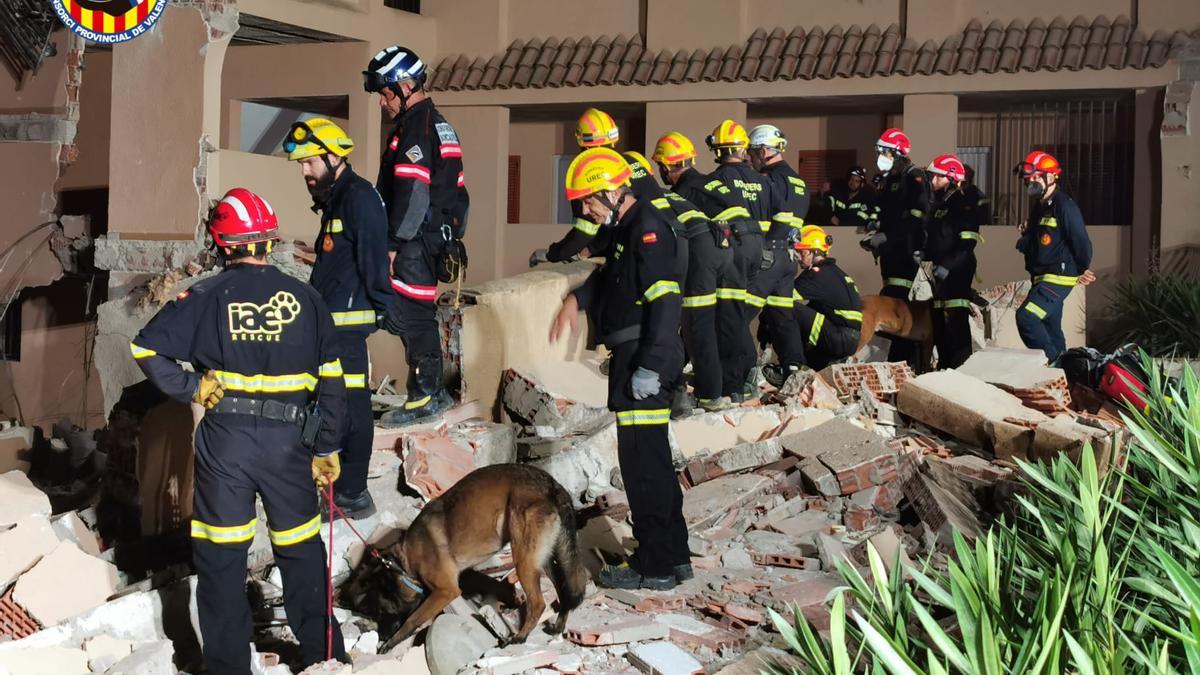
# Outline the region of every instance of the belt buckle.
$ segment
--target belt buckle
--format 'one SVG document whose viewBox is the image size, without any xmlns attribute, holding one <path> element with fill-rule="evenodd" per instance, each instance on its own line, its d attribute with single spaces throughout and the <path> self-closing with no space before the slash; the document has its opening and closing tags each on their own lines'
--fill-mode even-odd
<svg viewBox="0 0 1200 675">
<path fill-rule="evenodd" d="M 271 399 L 267 399 L 262 402 L 261 413 L 264 418 L 282 420 L 285 409 L 285 405 L 278 401 Z"/>
</svg>

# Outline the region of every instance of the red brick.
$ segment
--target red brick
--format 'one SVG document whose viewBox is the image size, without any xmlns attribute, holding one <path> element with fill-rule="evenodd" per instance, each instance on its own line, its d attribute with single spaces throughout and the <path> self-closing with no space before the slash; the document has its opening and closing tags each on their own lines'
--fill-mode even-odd
<svg viewBox="0 0 1200 675">
<path fill-rule="evenodd" d="M 14 587 L 9 588 L 7 592 L 0 596 L 0 636 L 5 636 L 12 639 L 21 639 L 39 631 L 39 626 L 36 620 L 23 608 L 12 599 Z"/>
<path fill-rule="evenodd" d="M 566 633 L 567 639 L 574 643 L 586 646 L 600 646 L 625 643 L 635 641 L 662 639 L 673 633 L 664 625 L 647 618 L 636 618 L 631 620 L 597 626 L 587 626 L 568 629 Z"/>
<path fill-rule="evenodd" d="M 682 609 L 687 605 L 687 600 L 683 596 L 673 595 L 655 595 L 649 596 L 641 600 L 638 604 L 634 606 L 635 611 L 642 612 L 649 612 L 672 611 Z"/>
<path fill-rule="evenodd" d="M 871 508 L 864 508 L 856 506 L 849 507 L 843 517 L 843 522 L 851 531 L 863 531 L 869 529 L 878 525 L 880 521 L 878 514 Z"/>
</svg>

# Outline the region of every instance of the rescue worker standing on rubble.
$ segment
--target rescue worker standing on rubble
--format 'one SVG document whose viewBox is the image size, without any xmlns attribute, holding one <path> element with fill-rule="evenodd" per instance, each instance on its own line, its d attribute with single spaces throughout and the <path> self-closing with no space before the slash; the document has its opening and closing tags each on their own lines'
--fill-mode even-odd
<svg viewBox="0 0 1200 675">
<path fill-rule="evenodd" d="M 871 236 L 863 240 L 863 247 L 872 252 L 879 262 L 883 284 L 881 295 L 905 300 L 909 298 L 921 262 L 917 254 L 923 247 L 924 225 L 929 213 L 930 193 L 924 170 L 912 164 L 910 158 L 911 142 L 901 129 L 892 128 L 885 131 L 876 143 L 877 163 L 881 178 L 878 196 L 879 218 L 877 223 L 867 225 Z M 917 351 L 915 342 L 894 338 L 889 353 L 889 361 L 908 361 L 915 366 Z"/>
<path fill-rule="evenodd" d="M 834 258 L 828 257 L 833 240 L 821 227 L 806 224 L 795 247 L 801 271 L 795 282 L 795 315 L 806 341 L 807 365 L 814 370 L 821 370 L 832 363 L 850 356 L 855 352 L 860 338 L 862 324 L 861 301 L 855 281 L 837 265 Z"/>
<path fill-rule="evenodd" d="M 465 187 L 461 146 L 455 130 L 438 111 L 424 89 L 426 65 L 415 53 L 401 46 L 391 46 L 377 53 L 363 73 L 365 91 L 378 94 L 381 108 L 395 120 L 395 126 L 388 135 L 376 187 L 383 200 L 389 219 L 389 252 L 392 262 L 392 286 L 397 296 L 383 326 L 403 341 L 409 372 L 405 408 L 386 413 L 379 422 L 386 427 L 403 426 L 435 415 L 449 408 L 454 403 L 442 383 L 442 353 L 436 313 L 438 264 L 444 250 L 465 231 L 469 198 Z"/>
<path fill-rule="evenodd" d="M 767 301 L 767 292 L 758 278 L 762 270 L 772 268 L 767 260 L 775 256 L 765 256 L 764 236 L 770 230 L 773 217 L 780 212 L 778 201 L 766 179 L 749 165 L 747 153 L 749 137 L 741 124 L 728 119 L 721 122 L 705 140 L 718 165 L 709 180 L 729 190 L 738 205 L 715 219 L 727 223 L 734 237 L 733 269 L 738 285 L 746 289 L 740 306 L 720 323 L 720 339 L 734 346 L 734 360 L 725 362 L 723 392 L 737 403 L 756 398 L 755 374 L 758 352 L 750 326 Z M 795 350 L 791 344 L 775 344 L 776 352 L 791 355 Z M 771 335 L 773 343 L 780 341 L 778 336 Z"/>
<path fill-rule="evenodd" d="M 853 227 L 862 232 L 877 229 L 878 216 L 874 192 L 867 184 L 867 177 L 865 169 L 859 165 L 848 170 L 844 184 L 840 183 L 832 188 L 827 199 L 829 208 L 832 213 L 830 224 L 834 226 L 846 226 Z"/>
<path fill-rule="evenodd" d="M 547 248 L 536 249 L 530 256 L 529 264 L 531 268 L 540 263 L 549 262 L 566 262 L 586 249 L 593 253 L 605 249 L 606 242 L 602 240 L 593 240 L 602 233 L 601 227 L 584 217 L 577 202 L 571 202 L 573 221 L 572 227 L 564 237 Z M 588 108 L 577 121 L 575 132 L 575 139 L 581 151 L 595 147 L 615 148 L 619 140 L 619 129 L 614 120 L 609 114 L 596 108 Z"/>
<path fill-rule="evenodd" d="M 589 313 L 597 327 L 600 341 L 612 351 L 609 375 L 608 405 L 617 415 L 618 459 L 639 547 L 625 565 L 604 567 L 597 583 L 608 588 L 667 590 L 691 576 L 687 529 L 682 513 L 682 492 L 672 464 L 668 430 L 672 395 L 682 375 L 683 351 L 678 329 L 681 312 L 681 293 L 677 271 L 677 242 L 671 224 L 662 211 L 632 195 L 629 188 L 631 170 L 627 162 L 612 149 L 596 148 L 582 152 L 567 169 L 566 198 L 580 201 L 584 217 L 614 228 L 603 266 L 565 298 L 551 331 L 551 342 L 574 330 L 581 309 Z"/>
<path fill-rule="evenodd" d="M 365 518 L 376 512 L 366 482 L 374 429 L 370 390 L 367 383 L 369 364 L 367 337 L 383 322 L 395 298 L 389 282 L 387 250 L 388 222 L 382 202 L 372 184 L 355 173 L 347 160 L 355 145 L 343 129 L 328 119 L 317 118 L 295 123 L 282 143 L 289 160 L 298 162 L 313 202 L 313 210 L 321 213 L 321 225 L 314 247 L 317 255 L 310 280 L 331 310 L 337 333 L 337 354 L 343 368 L 347 397 L 347 421 L 341 444 L 342 475 L 335 488 L 335 502 L 350 518 Z"/>
<path fill-rule="evenodd" d="M 977 269 L 975 248 L 981 237 L 976 219 L 976 203 L 959 188 L 966 175 L 965 167 L 956 155 L 937 156 L 927 168 L 934 199 L 931 208 L 931 217 L 927 225 L 923 258 L 932 266 L 933 298 L 933 326 L 940 370 L 958 368 L 970 357 L 972 350 L 970 325 L 971 285 Z"/>
<path fill-rule="evenodd" d="M 792 252 L 809 209 L 809 198 L 805 182 L 785 160 L 783 154 L 787 146 L 787 140 L 781 130 L 772 125 L 765 124 L 754 127 L 749 134 L 749 156 L 752 166 L 768 180 L 775 203 L 769 227 L 765 234 L 763 259 L 752 294 L 766 298 L 761 325 L 776 351 L 777 363 L 763 365 L 764 378 L 773 386 L 781 387 L 790 375 L 798 370 L 805 361 L 803 341 L 794 314 L 794 284 L 797 268 Z"/>
<path fill-rule="evenodd" d="M 1024 254 L 1026 269 L 1032 277 L 1032 286 L 1025 301 L 1018 310 L 1016 316 L 1018 331 L 1026 347 L 1042 350 L 1052 364 L 1066 348 L 1065 337 L 1061 326 L 1063 305 L 1072 288 L 1077 284 L 1086 286 L 1095 281 L 1095 274 L 1089 269 L 1092 259 L 1092 245 L 1080 211 L 1075 201 L 1060 188 L 1062 169 L 1056 158 L 1042 151 L 1033 151 L 1015 169 L 1016 175 L 1025 182 L 1032 202 L 1028 220 L 1020 227 L 1021 233 L 1016 248 Z"/>
<path fill-rule="evenodd" d="M 338 454 L 345 413 L 345 390 L 334 324 L 325 303 L 313 288 L 285 274 L 267 262 L 267 255 L 278 238 L 276 217 L 266 201 L 244 188 L 233 188 L 214 208 L 207 227 L 224 263 L 223 272 L 199 282 L 162 308 L 134 339 L 130 350 L 144 374 L 164 393 L 182 402 L 202 404 L 207 410 L 195 433 L 194 515 L 191 524 L 193 559 L 198 576 L 196 595 L 204 655 L 210 673 L 251 673 L 252 618 L 245 587 L 248 551 L 257 528 L 255 496 L 260 496 L 269 522 L 268 533 L 284 585 L 284 603 L 289 626 L 300 642 L 302 668 L 326 659 L 326 570 L 314 480 L 325 487 L 340 474 Z M 333 622 L 331 651 L 336 659 L 347 660 L 336 618 Z M 180 361 L 191 363 L 195 372 L 182 369 Z M 319 415 L 310 407 L 314 392 Z"/>
<path fill-rule="evenodd" d="M 730 191 L 718 182 L 709 181 L 695 169 L 695 149 L 690 139 L 678 132 L 671 132 L 659 138 L 652 156 L 665 183 L 671 186 L 671 194 L 696 207 L 705 217 L 705 227 L 712 240 L 712 247 L 701 237 L 690 237 L 699 226 L 699 220 L 687 220 L 689 260 L 682 301 L 683 313 L 682 330 L 693 369 L 693 391 L 696 407 L 710 411 L 728 407 L 729 401 L 723 395 L 723 369 L 734 355 L 729 342 L 721 340 L 718 329 L 718 307 L 731 306 L 740 312 L 740 298 L 744 296 L 745 287 L 737 287 L 732 266 L 731 235 L 727 225 L 714 218 L 737 206 Z"/>
</svg>

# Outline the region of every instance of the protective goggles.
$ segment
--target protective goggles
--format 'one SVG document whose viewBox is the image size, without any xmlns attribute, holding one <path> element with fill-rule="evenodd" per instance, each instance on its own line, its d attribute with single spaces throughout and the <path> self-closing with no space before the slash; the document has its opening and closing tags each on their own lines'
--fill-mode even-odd
<svg viewBox="0 0 1200 675">
<path fill-rule="evenodd" d="M 1027 180 L 1040 173 L 1035 164 L 1023 161 L 1016 164 L 1013 169 L 1013 175 L 1019 178 Z"/>
<path fill-rule="evenodd" d="M 382 74 L 372 71 L 362 71 L 363 77 L 363 86 L 365 91 L 369 93 L 378 93 L 387 87 L 388 83 Z"/>
<path fill-rule="evenodd" d="M 293 153 L 298 147 L 307 143 L 313 143 L 320 147 L 327 153 L 335 154 L 313 131 L 304 121 L 293 123 L 282 145 L 285 152 L 289 154 Z"/>
</svg>

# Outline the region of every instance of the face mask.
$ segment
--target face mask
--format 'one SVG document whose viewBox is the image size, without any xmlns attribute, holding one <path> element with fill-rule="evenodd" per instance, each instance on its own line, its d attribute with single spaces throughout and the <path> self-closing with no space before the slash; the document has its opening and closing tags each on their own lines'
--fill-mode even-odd
<svg viewBox="0 0 1200 675">
<path fill-rule="evenodd" d="M 887 155 L 881 154 L 877 156 L 877 166 L 880 171 L 886 172 L 890 171 L 894 163 L 894 159 Z"/>
<path fill-rule="evenodd" d="M 1043 195 L 1045 191 L 1045 187 L 1037 181 L 1030 181 L 1027 185 L 1027 191 L 1029 196 L 1036 199 L 1040 199 Z"/>
</svg>

